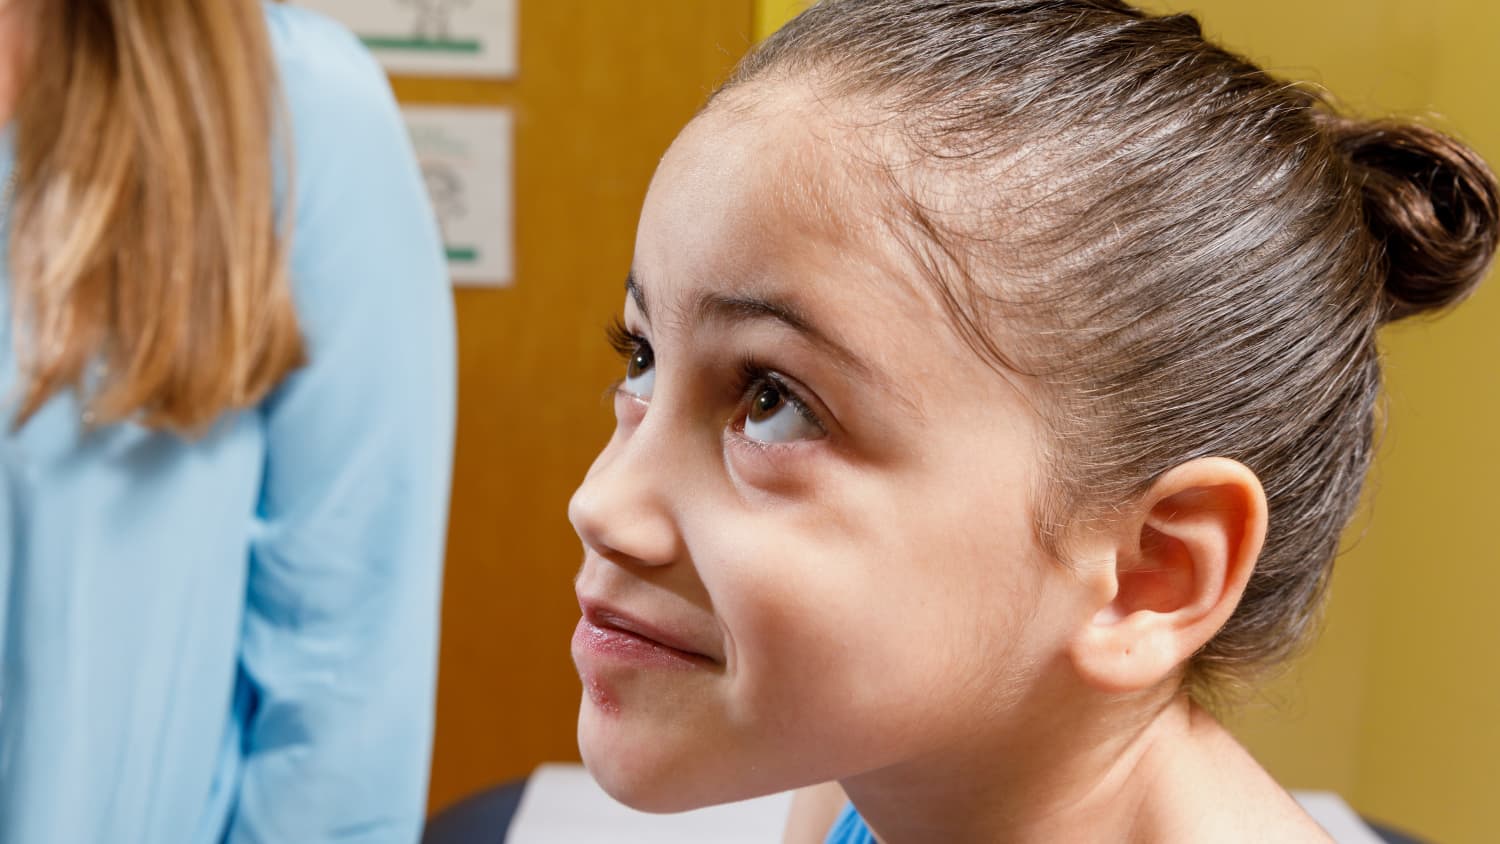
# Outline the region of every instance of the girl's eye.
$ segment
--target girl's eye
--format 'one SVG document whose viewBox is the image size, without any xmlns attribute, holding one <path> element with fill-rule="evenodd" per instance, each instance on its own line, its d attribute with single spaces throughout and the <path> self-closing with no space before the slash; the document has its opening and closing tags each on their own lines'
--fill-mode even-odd
<svg viewBox="0 0 1500 844">
<path fill-rule="evenodd" d="M 772 378 L 764 377 L 749 390 L 749 403 L 743 423 L 743 433 L 746 438 L 760 443 L 782 443 L 822 438 L 825 430 L 806 405 L 784 386 Z"/>
<path fill-rule="evenodd" d="M 626 361 L 626 376 L 619 388 L 636 397 L 643 399 L 650 398 L 654 383 L 655 372 L 654 363 L 654 353 L 650 344 L 644 337 L 628 330 L 621 321 L 617 320 L 607 331 L 610 344 Z"/>
<path fill-rule="evenodd" d="M 654 354 L 649 344 L 641 340 L 629 355 L 626 368 L 626 377 L 623 383 L 623 389 L 636 397 L 644 399 L 650 398 L 654 385 L 655 374 L 654 361 Z"/>
</svg>

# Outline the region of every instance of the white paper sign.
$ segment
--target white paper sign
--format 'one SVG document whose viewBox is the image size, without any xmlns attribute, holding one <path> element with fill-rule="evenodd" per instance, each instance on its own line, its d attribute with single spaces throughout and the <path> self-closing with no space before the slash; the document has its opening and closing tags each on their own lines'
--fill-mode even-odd
<svg viewBox="0 0 1500 844">
<path fill-rule="evenodd" d="M 302 4 L 330 15 L 350 27 L 379 58 L 388 72 L 415 75 L 512 77 L 517 73 L 518 0 L 297 0 Z"/>
<path fill-rule="evenodd" d="M 407 106 L 402 108 L 433 206 L 442 228 L 451 276 L 456 284 L 510 286 L 514 273 L 513 168 L 513 120 L 509 111 L 502 108 Z"/>
</svg>

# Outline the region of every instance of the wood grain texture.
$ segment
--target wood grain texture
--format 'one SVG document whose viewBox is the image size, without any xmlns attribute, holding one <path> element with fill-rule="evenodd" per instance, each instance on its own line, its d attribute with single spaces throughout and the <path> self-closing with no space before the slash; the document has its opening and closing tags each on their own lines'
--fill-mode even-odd
<svg viewBox="0 0 1500 844">
<path fill-rule="evenodd" d="M 511 82 L 395 78 L 396 94 L 405 103 L 503 105 L 514 109 L 516 120 L 516 285 L 506 290 L 459 290 L 460 400 L 458 439 L 444 597 L 437 726 L 430 800 L 433 811 L 491 784 L 524 775 L 542 761 L 576 759 L 575 723 L 580 689 L 569 656 L 569 640 L 578 615 L 571 582 L 582 554 L 566 518 L 566 501 L 612 428 L 612 415 L 602 393 L 622 368 L 604 341 L 603 329 L 622 306 L 638 211 L 654 167 L 670 141 L 749 45 L 753 0 L 654 0 L 642 4 L 601 0 L 548 0 L 521 5 L 520 76 Z"/>
</svg>

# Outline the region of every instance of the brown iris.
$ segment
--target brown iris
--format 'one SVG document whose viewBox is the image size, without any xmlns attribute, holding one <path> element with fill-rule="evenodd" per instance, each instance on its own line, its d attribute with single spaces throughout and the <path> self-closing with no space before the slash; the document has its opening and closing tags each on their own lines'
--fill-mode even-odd
<svg viewBox="0 0 1500 844">
<path fill-rule="evenodd" d="M 634 379 L 648 372 L 654 363 L 654 356 L 652 350 L 646 346 L 638 346 L 631 355 L 627 364 L 627 378 Z"/>
<path fill-rule="evenodd" d="M 748 421 L 758 423 L 770 418 L 785 404 L 785 396 L 779 388 L 767 385 L 755 394 L 751 402 L 747 415 Z"/>
</svg>

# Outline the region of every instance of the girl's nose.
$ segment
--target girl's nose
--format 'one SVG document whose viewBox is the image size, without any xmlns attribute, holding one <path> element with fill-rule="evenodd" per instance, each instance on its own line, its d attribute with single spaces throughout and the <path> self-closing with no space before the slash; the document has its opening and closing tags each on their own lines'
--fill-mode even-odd
<svg viewBox="0 0 1500 844">
<path fill-rule="evenodd" d="M 680 538 L 672 510 L 671 459 L 662 449 L 667 445 L 648 425 L 637 428 L 626 437 L 619 433 L 596 459 L 584 481 L 571 498 L 568 510 L 569 518 L 581 540 L 588 549 L 617 563 L 656 566 L 669 565 L 680 557 Z"/>
</svg>

